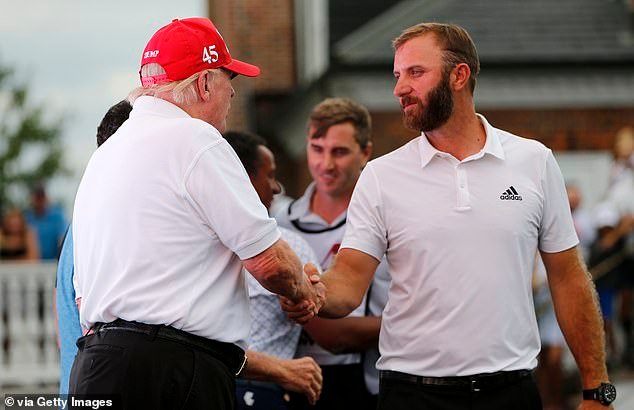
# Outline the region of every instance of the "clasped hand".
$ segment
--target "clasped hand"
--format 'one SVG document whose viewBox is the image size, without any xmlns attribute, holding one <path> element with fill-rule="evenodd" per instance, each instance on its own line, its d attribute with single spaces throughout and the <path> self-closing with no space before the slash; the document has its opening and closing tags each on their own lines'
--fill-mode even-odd
<svg viewBox="0 0 634 410">
<path fill-rule="evenodd" d="M 291 320 L 303 325 L 318 314 L 319 310 L 323 307 L 326 299 L 326 286 L 321 282 L 318 269 L 311 263 L 307 263 L 304 267 L 306 286 L 306 295 L 303 299 L 296 303 L 284 296 L 280 296 L 280 304 L 282 309 Z"/>
</svg>

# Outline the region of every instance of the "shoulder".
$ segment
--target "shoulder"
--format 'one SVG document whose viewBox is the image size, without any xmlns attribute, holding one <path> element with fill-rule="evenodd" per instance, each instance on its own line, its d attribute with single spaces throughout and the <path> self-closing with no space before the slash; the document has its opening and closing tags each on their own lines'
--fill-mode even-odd
<svg viewBox="0 0 634 410">
<path fill-rule="evenodd" d="M 367 164 L 373 167 L 379 168 L 383 167 L 402 166 L 403 162 L 411 162 L 420 161 L 419 139 L 422 137 L 417 137 L 404 145 L 390 152 L 380 156 L 372 160 Z"/>
<path fill-rule="evenodd" d="M 406 144 L 369 162 L 363 170 L 360 178 L 355 189 L 364 189 L 370 185 L 378 184 L 377 186 L 400 184 L 403 178 L 407 177 L 415 170 L 420 168 L 421 158 L 419 143 L 419 136 Z"/>
<path fill-rule="evenodd" d="M 538 157 L 544 158 L 552 151 L 540 142 L 534 139 L 527 138 L 513 134 L 507 131 L 495 128 L 493 128 L 504 150 L 505 154 L 533 157 L 533 158 Z"/>
<path fill-rule="evenodd" d="M 284 231 L 291 233 L 293 232 L 286 228 L 290 225 L 289 218 L 289 208 L 293 202 L 286 203 L 282 206 L 278 207 L 276 211 L 272 215 L 277 222 L 280 227 L 284 227 Z M 281 235 L 284 235 L 283 231 Z"/>
<path fill-rule="evenodd" d="M 186 119 L 181 119 L 182 124 L 179 128 L 181 132 L 182 138 L 190 143 L 206 148 L 221 147 L 226 148 L 230 148 L 229 144 L 225 140 L 217 129 L 211 125 L 201 120 L 193 118 L 188 118 Z"/>
<path fill-rule="evenodd" d="M 57 204 L 53 204 L 50 209 L 50 213 L 51 217 L 52 217 L 63 220 L 64 218 L 64 212 L 61 205 Z"/>
</svg>

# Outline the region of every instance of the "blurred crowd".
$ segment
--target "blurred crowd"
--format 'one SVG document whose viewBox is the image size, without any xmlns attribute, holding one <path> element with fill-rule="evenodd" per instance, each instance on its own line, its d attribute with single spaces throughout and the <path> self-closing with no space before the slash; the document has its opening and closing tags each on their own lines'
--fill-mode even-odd
<svg viewBox="0 0 634 410">
<path fill-rule="evenodd" d="M 67 220 L 60 205 L 50 203 L 45 188 L 42 184 L 37 184 L 31 189 L 30 198 L 30 206 L 25 209 L 13 208 L 3 209 L 0 227 L 0 261 L 52 261 L 58 259 L 59 248 L 67 227 Z"/>
<path fill-rule="evenodd" d="M 569 181 L 566 187 L 574 224 L 579 238 L 581 251 L 596 286 L 604 322 L 606 338 L 606 358 L 608 367 L 614 370 L 634 370 L 634 333 L 632 328 L 634 275 L 634 128 L 626 127 L 617 132 L 613 152 L 614 159 L 609 177 L 605 184 L 601 201 L 592 207 L 583 207 L 583 194 L 576 182 Z M 563 385 L 565 377 L 562 370 L 562 359 L 565 348 L 565 341 L 556 321 L 547 283 L 545 270 L 538 257 L 534 275 L 534 299 L 542 343 L 542 349 L 537 376 L 546 409 L 564 409 Z"/>
</svg>

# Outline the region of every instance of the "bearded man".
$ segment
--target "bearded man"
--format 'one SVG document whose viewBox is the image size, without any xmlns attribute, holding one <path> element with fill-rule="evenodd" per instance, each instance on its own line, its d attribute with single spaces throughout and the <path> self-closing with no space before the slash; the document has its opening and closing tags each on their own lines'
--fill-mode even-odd
<svg viewBox="0 0 634 410">
<path fill-rule="evenodd" d="M 542 409 L 540 398 L 532 376 L 541 347 L 531 293 L 531 276 L 537 250 L 546 266 L 558 321 L 579 367 L 585 391 L 580 409 L 607 409 L 617 393 L 609 381 L 604 359 L 604 338 L 594 289 L 580 255 L 562 176 L 551 150 L 536 141 L 522 138 L 491 126 L 483 116 L 475 113 L 473 95 L 480 61 L 474 44 L 466 30 L 452 24 L 424 23 L 408 28 L 394 42 L 394 94 L 401 104 L 405 126 L 422 133 L 402 147 L 367 164 L 356 184 L 349 207 L 346 232 L 333 266 L 321 278 L 329 293 L 319 316 L 342 317 L 358 306 L 382 257 L 386 256 L 392 280 L 382 320 L 379 342 L 381 356 L 376 365 L 380 372 L 379 409 Z M 290 301 L 284 304 L 290 316 L 302 312 Z"/>
</svg>

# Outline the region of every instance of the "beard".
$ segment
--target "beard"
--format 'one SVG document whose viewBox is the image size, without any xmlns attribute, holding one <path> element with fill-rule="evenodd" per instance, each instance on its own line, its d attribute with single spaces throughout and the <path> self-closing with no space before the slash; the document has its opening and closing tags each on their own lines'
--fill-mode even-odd
<svg viewBox="0 0 634 410">
<path fill-rule="evenodd" d="M 422 132 L 428 132 L 438 128 L 447 122 L 452 113 L 454 104 L 453 97 L 449 84 L 449 73 L 443 73 L 443 76 L 436 87 L 427 93 L 427 108 L 423 107 L 422 101 L 416 97 L 405 97 L 402 102 L 405 104 L 416 103 L 416 109 L 409 113 L 402 111 L 404 125 L 411 130 Z"/>
</svg>

